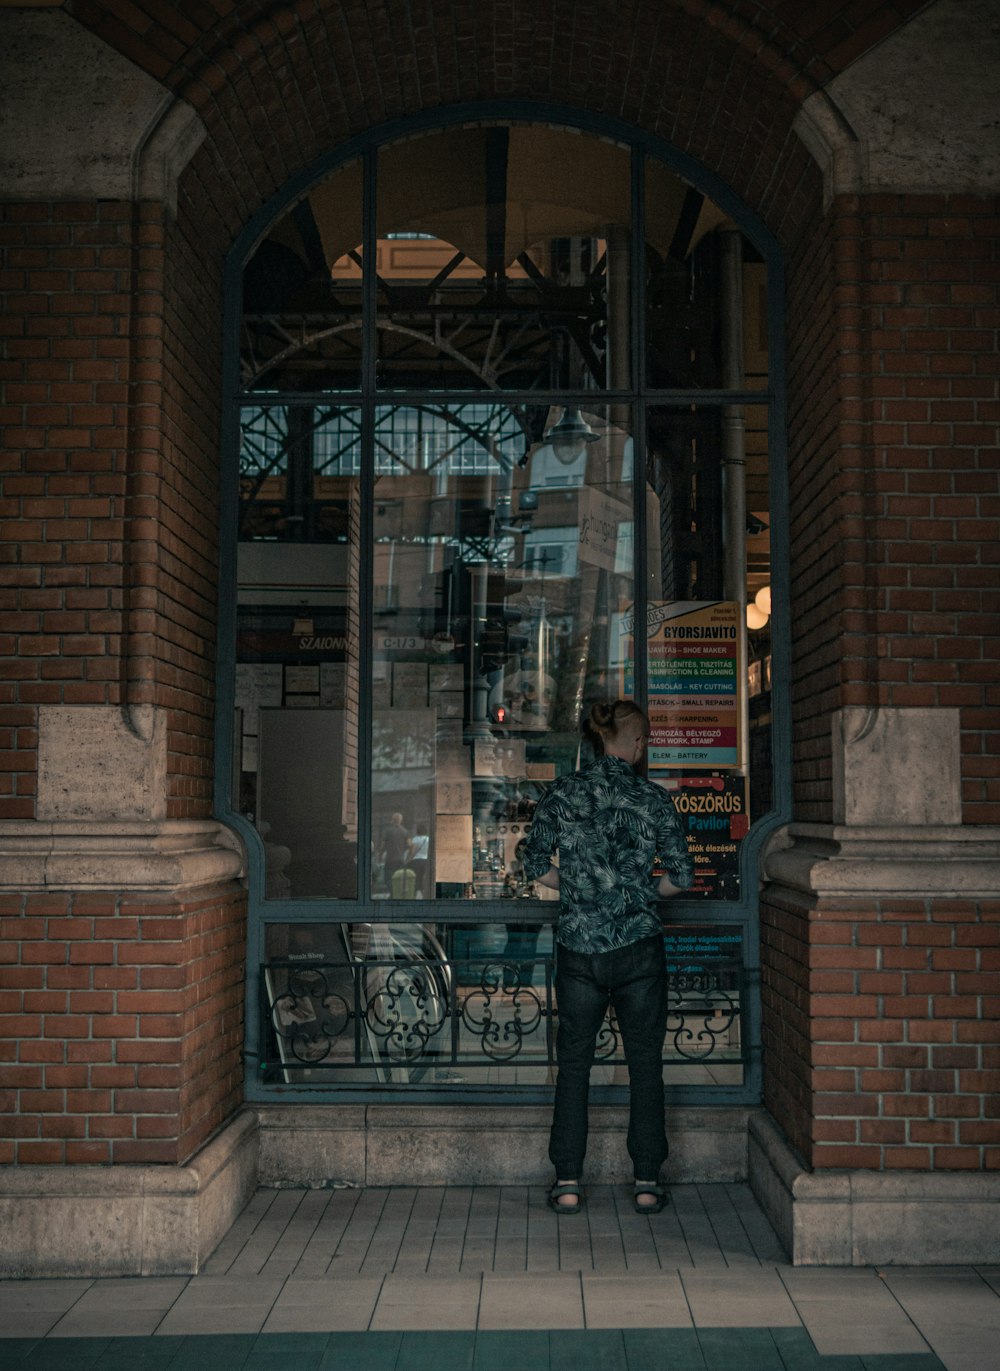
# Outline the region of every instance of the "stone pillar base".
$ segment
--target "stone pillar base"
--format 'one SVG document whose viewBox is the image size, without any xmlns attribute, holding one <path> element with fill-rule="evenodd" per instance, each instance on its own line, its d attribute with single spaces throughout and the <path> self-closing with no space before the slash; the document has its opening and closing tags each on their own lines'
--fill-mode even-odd
<svg viewBox="0 0 1000 1371">
<path fill-rule="evenodd" d="M 251 1111 L 242 1111 L 185 1166 L 19 1166 L 0 1169 L 0 1230 L 4 1235 L 0 1264 L 1 1278 L 146 1276 L 196 1274 L 250 1199 L 257 1184 L 257 1118 Z"/>
<path fill-rule="evenodd" d="M 197 1274 L 259 1186 L 283 1187 L 543 1184 L 552 1179 L 546 1148 L 550 1111 L 542 1106 L 517 1109 L 496 1107 L 348 1106 L 265 1106 L 245 1108 L 185 1166 L 15 1167 L 0 1169 L 0 1229 L 5 1235 L 0 1278 Z M 809 1173 L 765 1110 L 720 1107 L 672 1109 L 667 1180 L 679 1184 L 748 1181 L 796 1266 L 1000 1264 L 1000 1174 L 889 1174 L 865 1171 Z M 592 1126 L 585 1180 L 593 1184 L 626 1183 L 632 1175 L 624 1146 L 625 1110 L 599 1106 L 591 1110 Z"/>
<path fill-rule="evenodd" d="M 4 1233 L 0 1278 L 89 1277 L 197 1274 L 260 1184 L 275 1187 L 487 1185 L 541 1183 L 552 1180 L 546 1153 L 550 1109 L 541 1108 L 398 1105 L 288 1106 L 246 1107 L 185 1166 L 54 1167 L 28 1166 L 0 1168 L 0 1232 Z M 666 1174 L 673 1181 L 735 1182 L 746 1178 L 747 1109 L 693 1109 L 671 1110 L 672 1151 Z M 594 1108 L 586 1178 L 593 1183 L 624 1182 L 632 1176 L 624 1146 L 625 1110 Z"/>
<path fill-rule="evenodd" d="M 748 1165 L 750 1186 L 795 1266 L 828 1266 L 992 1264 L 1000 1263 L 1000 1175 L 988 1173 L 891 1173 L 868 1171 L 808 1172 L 765 1110 L 752 1114 L 749 1125 Z"/>
<path fill-rule="evenodd" d="M 545 1106 L 405 1105 L 258 1106 L 260 1179 L 263 1185 L 323 1185 L 333 1178 L 358 1186 L 423 1185 L 515 1185 L 551 1183 L 552 1170 L 547 1151 L 552 1108 Z M 669 1158 L 665 1168 L 666 1179 L 675 1183 L 745 1181 L 748 1109 L 738 1107 L 668 1107 Z M 585 1181 L 596 1184 L 623 1183 L 632 1180 L 631 1163 L 626 1151 L 627 1107 L 591 1106 Z"/>
</svg>

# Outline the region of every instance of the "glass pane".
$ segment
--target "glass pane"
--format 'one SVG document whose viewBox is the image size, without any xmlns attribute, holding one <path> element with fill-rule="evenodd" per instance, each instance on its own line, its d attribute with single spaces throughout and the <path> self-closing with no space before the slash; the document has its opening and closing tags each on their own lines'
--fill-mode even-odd
<svg viewBox="0 0 1000 1371">
<path fill-rule="evenodd" d="M 270 899 L 319 897 L 351 899 L 357 896 L 358 786 L 358 643 L 360 412 L 353 408 L 268 406 L 244 410 L 241 456 L 240 527 L 237 562 L 238 590 L 234 803 L 260 833 L 265 859 L 265 896 Z"/>
<path fill-rule="evenodd" d="M 627 423 L 609 408 L 512 407 L 496 403 L 383 407 L 376 411 L 373 787 L 374 899 L 499 897 L 512 886 L 518 848 L 545 782 L 576 766 L 580 709 L 586 697 L 617 691 L 621 672 L 622 612 L 633 596 L 632 444 Z"/>
<path fill-rule="evenodd" d="M 357 159 L 337 169 L 280 218 L 254 252 L 244 270 L 241 345 L 241 383 L 246 392 L 303 392 L 356 390 L 361 376 L 361 301 L 362 163 Z"/>
<path fill-rule="evenodd" d="M 767 389 L 768 382 L 767 284 L 765 267 L 760 255 L 721 208 L 656 159 L 646 160 L 646 317 L 645 324 L 647 384 L 657 389 Z"/>
<path fill-rule="evenodd" d="M 767 448 L 767 412 L 763 406 L 714 408 L 652 408 L 647 417 L 648 610 L 646 631 L 651 738 L 648 774 L 672 793 L 695 857 L 696 881 L 691 896 L 709 899 L 738 899 L 740 845 L 754 819 L 772 805 Z"/>
<path fill-rule="evenodd" d="M 400 389 L 625 389 L 629 383 L 629 226 L 631 222 L 630 153 L 620 145 L 585 134 L 538 125 L 484 126 L 443 129 L 380 150 L 377 201 L 378 245 L 378 347 L 380 385 Z"/>
<path fill-rule="evenodd" d="M 558 1023 L 552 924 L 519 920 L 484 924 L 377 922 L 268 925 L 262 982 L 261 1067 L 265 1082 L 305 1085 L 374 1084 L 392 1087 L 430 1086 L 488 1093 L 500 1086 L 552 1086 L 555 1078 L 554 1037 Z M 669 1012 L 662 1056 L 664 1080 L 678 1085 L 739 1085 L 743 1078 L 743 1015 L 742 931 L 738 925 L 673 925 L 663 934 L 668 973 Z M 626 1085 L 628 1077 L 617 1022 L 610 1014 L 600 1030 L 591 1081 L 597 1087 Z"/>
</svg>

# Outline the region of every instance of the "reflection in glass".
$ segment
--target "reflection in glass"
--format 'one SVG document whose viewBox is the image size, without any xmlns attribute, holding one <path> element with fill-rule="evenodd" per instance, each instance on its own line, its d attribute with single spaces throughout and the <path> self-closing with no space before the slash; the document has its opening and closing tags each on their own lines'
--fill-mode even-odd
<svg viewBox="0 0 1000 1371">
<path fill-rule="evenodd" d="M 269 924 L 261 994 L 266 1081 L 442 1086 L 552 1083 L 552 892 L 526 884 L 518 853 L 545 785 L 582 763 L 578 718 L 592 698 L 633 693 L 639 640 L 654 731 L 649 774 L 670 792 L 700 854 L 699 885 L 689 898 L 740 899 L 739 834 L 772 805 L 769 506 L 767 476 L 769 366 L 765 263 L 725 212 L 650 154 L 575 129 L 497 121 L 438 129 L 379 146 L 327 175 L 276 220 L 247 260 L 243 287 L 234 802 L 260 835 L 265 900 L 342 900 L 330 923 Z M 677 1083 L 736 1084 L 743 1080 L 741 947 L 707 967 L 688 955 L 672 970 L 675 1017 L 663 1069 Z M 653 612 L 697 628 L 712 649 L 697 653 L 633 625 L 638 580 Z M 626 1078 L 609 1022 L 594 1083 L 620 1086 Z M 632 222 L 632 191 L 644 174 L 644 242 Z M 635 481 L 644 480 L 645 535 L 634 537 Z M 669 389 L 698 393 L 698 405 L 662 402 Z M 371 734 L 359 738 L 360 704 L 371 707 Z M 645 365 L 635 374 L 632 335 L 644 341 Z"/>
<path fill-rule="evenodd" d="M 253 253 L 244 270 L 240 358 L 242 387 L 249 392 L 356 390 L 360 382 L 362 342 L 361 322 L 362 164 L 357 159 L 342 166 L 317 185 L 279 219 Z"/>
<path fill-rule="evenodd" d="M 555 1071 L 554 1040 L 559 1008 L 554 989 L 554 949 L 551 925 L 529 920 L 504 924 L 414 923 L 289 924 L 268 926 L 262 989 L 261 1069 L 265 1080 L 294 1084 L 376 1084 L 395 1087 L 453 1085 L 488 1091 L 502 1085 L 552 1085 Z M 717 946 L 718 927 L 691 930 L 683 958 L 672 957 L 667 936 L 669 1014 L 663 1048 L 663 1077 L 675 1084 L 739 1084 L 743 1078 L 744 1053 L 742 1027 L 744 992 L 738 931 L 728 954 Z M 622 1043 L 614 1017 L 610 1014 L 600 1030 L 592 1082 L 598 1086 L 627 1082 Z"/>
<path fill-rule="evenodd" d="M 237 803 L 241 813 L 257 827 L 265 854 L 265 898 L 357 898 L 359 637 L 357 588 L 359 584 L 359 411 L 326 406 L 260 406 L 244 411 L 239 513 L 236 696 Z"/>
<path fill-rule="evenodd" d="M 647 644 L 651 739 L 649 775 L 670 791 L 685 826 L 695 863 L 695 883 L 690 898 L 735 899 L 740 897 L 740 847 L 752 820 L 772 807 L 772 782 L 769 621 L 747 610 L 770 578 L 767 502 L 767 412 L 763 406 L 650 407 L 647 417 L 648 603 Z M 746 527 L 735 530 L 725 501 L 734 497 L 725 427 L 738 419 L 740 441 L 738 509 Z M 728 547 L 728 538 L 740 534 L 735 550 Z"/>
<path fill-rule="evenodd" d="M 657 389 L 764 389 L 768 383 L 766 272 L 759 254 L 718 205 L 654 158 L 645 159 L 646 304 L 645 329 L 647 385 Z"/>
<path fill-rule="evenodd" d="M 629 295 L 630 155 L 627 149 L 598 137 L 540 125 L 488 125 L 440 130 L 388 146 L 379 152 L 377 208 L 378 238 L 378 337 L 380 385 L 395 388 L 605 389 L 629 386 Z"/>
<path fill-rule="evenodd" d="M 474 404 L 381 407 L 376 413 L 377 478 L 375 488 L 372 829 L 374 846 L 373 899 L 501 897 L 516 882 L 517 852 L 544 784 L 576 766 L 583 698 L 618 691 L 623 670 L 622 608 L 632 597 L 631 438 L 608 410 Z"/>
</svg>

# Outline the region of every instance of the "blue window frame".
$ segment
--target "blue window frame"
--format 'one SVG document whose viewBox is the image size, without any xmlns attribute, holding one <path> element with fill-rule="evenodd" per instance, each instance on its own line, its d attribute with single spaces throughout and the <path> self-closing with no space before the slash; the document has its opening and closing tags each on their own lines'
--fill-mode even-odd
<svg viewBox="0 0 1000 1371">
<path fill-rule="evenodd" d="M 755 1103 L 760 1093 L 757 874 L 762 842 L 789 814 L 788 631 L 781 251 L 769 233 L 714 175 L 629 126 L 533 104 L 462 108 L 375 130 L 305 170 L 248 223 L 227 261 L 226 401 L 223 457 L 216 808 L 248 847 L 247 1098 L 366 1098 L 547 1100 L 552 1081 L 552 907 L 517 882 L 516 845 L 545 782 L 578 763 L 576 713 L 590 694 L 635 694 L 653 719 L 652 777 L 674 795 L 701 865 L 698 889 L 663 910 L 674 1009 L 663 1062 L 674 1101 Z M 614 1022 L 595 1076 L 595 1100 L 622 1098 Z"/>
</svg>

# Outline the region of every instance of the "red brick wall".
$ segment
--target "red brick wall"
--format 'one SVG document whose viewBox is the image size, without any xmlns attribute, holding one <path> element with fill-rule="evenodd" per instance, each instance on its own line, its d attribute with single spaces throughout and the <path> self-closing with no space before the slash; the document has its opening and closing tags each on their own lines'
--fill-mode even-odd
<svg viewBox="0 0 1000 1371">
<path fill-rule="evenodd" d="M 816 1168 L 927 1169 L 995 1169 L 1000 1162 L 1000 1047 L 995 1026 L 1000 1018 L 1000 903 L 963 900 L 843 901 L 807 907 L 771 892 L 762 911 L 762 937 L 767 949 L 763 979 L 767 1081 L 765 1102 L 808 1162 Z"/>
<path fill-rule="evenodd" d="M 997 684 L 1000 596 L 1000 348 L 1000 204 L 995 197 L 885 195 L 843 199 L 794 246 L 789 270 L 790 444 L 796 815 L 803 820 L 827 821 L 830 816 L 830 712 L 843 705 L 949 707 L 961 710 L 963 823 L 1000 823 L 1000 688 Z"/>
<path fill-rule="evenodd" d="M 181 1163 L 238 1107 L 242 1096 L 243 982 L 245 967 L 245 911 L 240 891 L 229 887 L 185 899 L 59 894 L 0 897 L 0 1162 L 27 1164 Z"/>
<path fill-rule="evenodd" d="M 795 813 L 799 820 L 830 822 L 831 712 L 842 705 L 950 707 L 960 709 L 964 823 L 1000 823 L 1000 694 L 996 669 L 1000 599 L 1000 404 L 997 397 L 1000 314 L 1000 205 L 995 197 L 892 196 L 843 197 L 796 242 L 789 261 L 789 355 Z M 813 1166 L 960 1168 L 997 1164 L 996 1031 L 997 909 L 973 902 L 859 903 L 831 908 L 770 890 L 761 905 L 766 1104 Z"/>
<path fill-rule="evenodd" d="M 1000 689 L 997 684 L 1000 591 L 1000 197 L 880 195 L 862 199 L 854 228 L 867 286 L 865 349 L 858 360 L 870 392 L 870 428 L 857 443 L 856 464 L 866 468 L 871 524 L 868 534 L 875 606 L 868 630 L 868 659 L 853 662 L 852 685 L 870 674 L 873 657 L 878 688 L 877 704 L 952 707 L 961 709 L 963 822 L 1000 824 Z"/>
<path fill-rule="evenodd" d="M 164 224 L 148 225 L 150 240 L 144 252 L 158 269 L 159 280 L 150 273 L 150 309 L 158 308 L 161 317 L 140 341 L 159 377 L 150 383 L 151 398 L 159 386 L 159 405 L 150 405 L 146 480 L 151 493 L 150 512 L 157 520 L 154 579 L 143 588 L 143 607 L 151 610 L 148 650 L 155 654 L 155 699 L 169 711 L 170 788 L 168 810 L 170 817 L 200 817 L 210 812 L 213 774 L 215 627 L 217 615 L 221 380 L 222 256 L 206 251 L 195 222 L 189 221 L 186 234 L 176 223 Z"/>
<path fill-rule="evenodd" d="M 0 528 L 4 566 L 0 647 L 0 818 L 33 818 L 38 705 L 48 704 L 155 704 L 168 710 L 170 761 L 169 817 L 204 816 L 211 802 L 217 554 L 221 312 L 221 261 L 202 262 L 196 243 L 165 224 L 161 207 L 102 204 L 0 205 L 0 246 L 4 248 L 3 395 L 0 417 L 3 481 Z"/>
<path fill-rule="evenodd" d="M 128 442 L 129 331 L 132 222 L 128 205 L 108 204 L 0 205 L 0 244 L 3 250 L 0 374 L 4 385 L 0 412 L 0 461 L 4 465 L 0 529 L 2 634 L 0 644 L 0 818 L 30 818 L 34 813 L 37 706 L 48 703 L 114 704 L 120 700 L 125 454 Z"/>
</svg>

